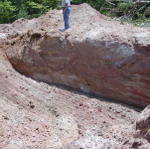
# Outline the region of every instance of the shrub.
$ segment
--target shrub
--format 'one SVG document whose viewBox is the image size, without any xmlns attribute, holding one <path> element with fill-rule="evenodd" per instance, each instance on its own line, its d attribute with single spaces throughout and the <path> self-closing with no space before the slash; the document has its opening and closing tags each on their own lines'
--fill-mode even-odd
<svg viewBox="0 0 150 149">
<path fill-rule="evenodd" d="M 23 7 L 25 8 L 25 12 L 26 10 L 27 12 L 30 17 L 30 18 L 37 17 L 42 14 L 46 12 L 47 10 L 47 9 L 44 5 L 31 1 L 27 1 L 25 5 L 27 7 Z"/>
<path fill-rule="evenodd" d="M 13 4 L 9 1 L 5 0 L 6 1 L 0 2 L 0 21 L 1 23 L 5 23 L 14 21 L 15 17 L 16 7 L 12 5 Z"/>
</svg>

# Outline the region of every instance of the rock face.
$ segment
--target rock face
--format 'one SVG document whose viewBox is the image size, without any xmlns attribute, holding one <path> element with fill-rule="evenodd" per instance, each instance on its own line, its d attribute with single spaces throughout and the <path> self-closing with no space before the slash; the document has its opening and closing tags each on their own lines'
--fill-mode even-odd
<svg viewBox="0 0 150 149">
<path fill-rule="evenodd" d="M 23 23 L 14 22 L 13 27 L 17 29 L 20 27 L 23 28 L 21 32 L 15 33 L 7 47 L 6 52 L 9 60 L 16 70 L 27 76 L 31 77 L 37 80 L 47 81 L 46 82 L 66 85 L 74 88 L 78 88 L 87 92 L 95 93 L 101 96 L 119 100 L 120 101 L 138 106 L 145 106 L 150 103 L 150 34 L 149 30 L 134 27 L 128 24 L 122 25 L 117 22 L 115 22 L 100 14 L 85 3 L 79 6 L 73 6 L 71 17 L 71 30 L 64 32 L 59 31 L 63 25 L 63 22 L 61 12 L 54 10 L 39 18 L 28 21 L 23 19 Z"/>
<path fill-rule="evenodd" d="M 145 106 L 150 103 L 150 34 L 149 30 L 134 27 L 130 25 L 120 25 L 119 22 L 115 22 L 100 14 L 85 3 L 79 6 L 73 6 L 71 18 L 71 30 L 64 32 L 58 31 L 63 27 L 63 22 L 61 12 L 54 10 L 37 19 L 29 20 L 19 20 L 12 24 L 11 28 L 14 32 L 6 51 L 8 58 L 15 69 L 25 75 L 35 79 L 53 83 L 63 84 L 74 88 L 78 88 L 87 92 L 95 93 L 101 96 L 119 100 L 126 103 L 141 106 Z M 16 31 L 20 29 L 20 31 Z"/>
<path fill-rule="evenodd" d="M 147 106 L 141 113 L 136 121 L 135 125 L 136 126 L 132 128 L 135 128 L 135 134 L 134 132 L 133 137 L 130 141 L 131 145 L 132 144 L 131 146 L 135 149 L 149 149 L 150 147 L 150 143 L 149 145 L 150 141 L 150 106 Z"/>
<path fill-rule="evenodd" d="M 76 91 L 68 90 L 54 86 L 51 86 L 45 83 L 35 81 L 20 74 L 15 71 L 9 62 L 5 54 L 4 47 L 5 40 L 7 35 L 3 33 L 3 35 L 0 39 L 0 149 L 71 149 L 109 149 L 107 148 L 116 149 L 128 149 L 131 145 L 127 142 L 132 136 L 133 132 L 132 128 L 132 124 L 138 116 L 139 113 L 132 107 L 128 107 L 124 105 L 113 103 L 107 100 L 103 100 L 102 98 L 97 99 L 93 97 L 89 97 Z"/>
<path fill-rule="evenodd" d="M 150 106 L 149 106 L 146 108 L 145 109 L 141 114 L 138 119 L 136 123 L 136 127 L 137 133 L 136 131 L 135 137 L 139 138 L 143 138 L 149 141 L 150 143 Z"/>
</svg>

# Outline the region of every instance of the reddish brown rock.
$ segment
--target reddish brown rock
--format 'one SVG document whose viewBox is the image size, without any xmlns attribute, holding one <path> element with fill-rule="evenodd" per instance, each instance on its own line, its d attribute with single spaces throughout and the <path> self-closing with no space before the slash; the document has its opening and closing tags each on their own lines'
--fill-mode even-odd
<svg viewBox="0 0 150 149">
<path fill-rule="evenodd" d="M 23 20 L 24 23 L 13 23 L 13 27 L 11 26 L 14 35 L 12 36 L 11 40 L 6 49 L 6 53 L 9 60 L 16 70 L 29 77 L 51 83 L 63 84 L 74 88 L 78 88 L 87 92 L 95 93 L 101 96 L 119 100 L 119 101 L 138 106 L 147 106 L 150 102 L 150 33 L 148 29 L 140 28 L 129 25 L 128 24 L 122 25 L 118 22 L 113 21 L 99 13 L 86 4 L 83 4 L 79 6 L 73 6 L 71 18 L 71 30 L 64 32 L 58 31 L 63 25 L 62 15 L 60 11 L 51 11 L 45 15 L 37 19 L 29 20 Z M 20 31 L 16 30 L 21 27 Z"/>
<path fill-rule="evenodd" d="M 135 137 L 137 138 L 141 138 L 145 139 L 150 142 L 150 106 L 148 106 L 148 107 L 144 109 L 144 110 L 140 115 L 137 121 L 136 122 L 136 130 Z"/>
</svg>

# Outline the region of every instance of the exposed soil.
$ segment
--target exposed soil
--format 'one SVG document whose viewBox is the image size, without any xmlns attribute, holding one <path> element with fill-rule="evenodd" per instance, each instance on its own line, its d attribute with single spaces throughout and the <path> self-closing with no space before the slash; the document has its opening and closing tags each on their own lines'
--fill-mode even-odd
<svg viewBox="0 0 150 149">
<path fill-rule="evenodd" d="M 25 32 L 26 27 L 21 31 L 20 27 L 22 23 L 25 24 L 28 20 L 21 20 L 21 23 L 14 22 L 15 29 L 10 25 L 0 25 L 0 76 L 0 149 L 127 149 L 131 148 L 148 149 L 148 146 L 142 148 L 143 144 L 138 144 L 140 141 L 135 142 L 133 138 L 133 134 L 135 130 L 135 126 L 134 124 L 138 117 L 141 109 L 124 104 L 118 103 L 113 100 L 88 95 L 82 92 L 68 88 L 64 86 L 59 86 L 36 81 L 19 73 L 12 67 L 5 54 L 4 42 L 8 44 L 8 40 L 6 36 L 10 37 L 16 35 L 15 31 L 18 26 L 18 31 L 22 32 Z"/>
</svg>

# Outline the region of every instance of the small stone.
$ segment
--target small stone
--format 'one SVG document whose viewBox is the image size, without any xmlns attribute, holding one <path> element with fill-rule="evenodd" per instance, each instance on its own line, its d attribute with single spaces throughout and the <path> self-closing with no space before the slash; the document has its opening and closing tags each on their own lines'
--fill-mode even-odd
<svg viewBox="0 0 150 149">
<path fill-rule="evenodd" d="M 30 108 L 34 109 L 36 107 L 34 105 L 30 105 Z"/>
<path fill-rule="evenodd" d="M 4 116 L 2 117 L 6 120 L 8 120 L 10 119 L 6 116 Z"/>
</svg>

